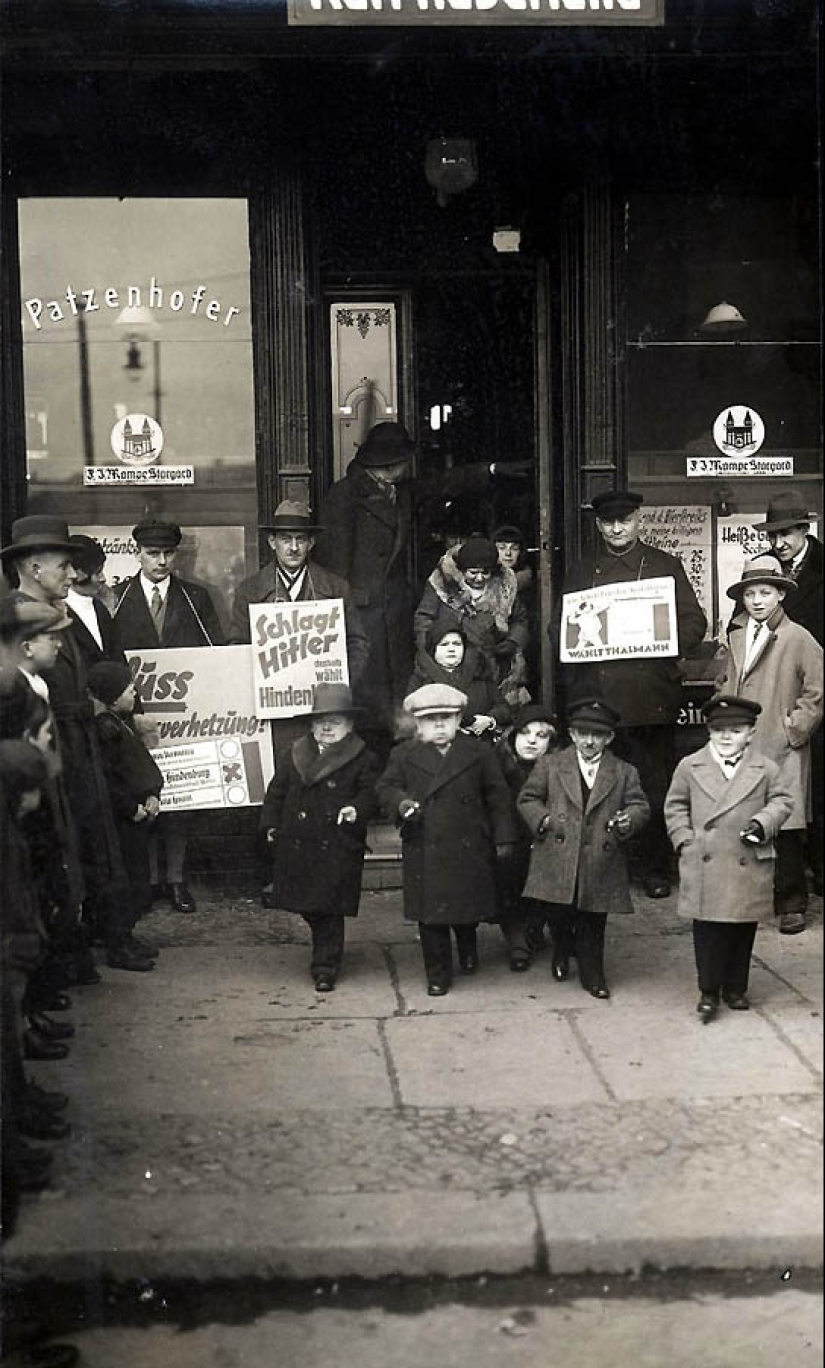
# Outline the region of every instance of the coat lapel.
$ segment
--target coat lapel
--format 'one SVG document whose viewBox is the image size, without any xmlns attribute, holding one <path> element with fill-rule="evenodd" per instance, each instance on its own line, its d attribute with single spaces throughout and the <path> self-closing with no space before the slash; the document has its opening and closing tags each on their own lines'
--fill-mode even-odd
<svg viewBox="0 0 825 1368">
<path fill-rule="evenodd" d="M 359 737 L 351 733 L 336 745 L 329 747 L 321 754 L 312 736 L 300 737 L 294 744 L 292 750 L 292 758 L 302 782 L 309 786 L 320 783 L 355 759 L 365 748 L 365 742 Z"/>
<path fill-rule="evenodd" d="M 571 745 L 560 757 L 557 772 L 560 783 L 569 801 L 578 811 L 582 811 L 581 776 L 575 747 Z"/>
<path fill-rule="evenodd" d="M 744 755 L 732 779 L 727 779 L 706 746 L 691 758 L 691 767 L 697 782 L 711 799 L 713 807 L 706 821 L 712 821 L 727 812 L 745 798 L 760 781 L 764 771 L 758 762 L 750 761 Z"/>
<path fill-rule="evenodd" d="M 145 638 L 150 634 L 160 646 L 160 640 L 139 581 L 139 576 L 134 576 L 116 605 L 114 617 L 123 612 L 123 620 L 127 623 L 131 620 L 135 625 L 135 637 Z M 122 632 L 123 639 L 129 649 L 129 630 L 127 626 Z"/>
<path fill-rule="evenodd" d="M 615 757 L 611 751 L 606 750 L 602 756 L 588 804 L 588 812 L 592 811 L 597 805 L 604 801 L 618 782 L 619 768 Z"/>
<path fill-rule="evenodd" d="M 99 629 L 104 646 L 103 651 L 81 618 L 69 607 L 68 611 L 72 621 L 72 630 L 83 652 L 89 657 L 95 660 L 104 656 L 106 643 L 100 615 L 96 614 Z"/>
</svg>

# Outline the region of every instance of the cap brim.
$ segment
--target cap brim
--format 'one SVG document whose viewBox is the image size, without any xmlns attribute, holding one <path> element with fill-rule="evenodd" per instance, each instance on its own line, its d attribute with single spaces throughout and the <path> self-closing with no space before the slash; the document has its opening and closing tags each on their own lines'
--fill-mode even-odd
<svg viewBox="0 0 825 1368">
<path fill-rule="evenodd" d="M 769 584 L 779 588 L 796 590 L 798 586 L 797 582 L 790 578 L 782 578 L 766 575 L 739 582 L 729 587 L 726 591 L 727 598 L 737 599 L 744 590 L 757 584 Z"/>
</svg>

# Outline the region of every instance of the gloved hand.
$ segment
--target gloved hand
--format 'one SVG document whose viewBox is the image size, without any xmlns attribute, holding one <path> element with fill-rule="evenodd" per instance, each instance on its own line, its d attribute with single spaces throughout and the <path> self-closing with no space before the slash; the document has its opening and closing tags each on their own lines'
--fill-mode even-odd
<svg viewBox="0 0 825 1368">
<path fill-rule="evenodd" d="M 746 844 L 760 844 L 764 843 L 766 838 L 764 829 L 760 823 L 752 818 L 740 832 L 740 840 Z"/>
<path fill-rule="evenodd" d="M 402 822 L 409 823 L 413 823 L 419 819 L 421 810 L 418 802 L 409 798 L 401 800 L 398 809 L 399 816 Z"/>
<path fill-rule="evenodd" d="M 277 839 L 277 832 L 275 828 L 269 828 L 266 832 L 266 840 L 267 844 L 274 844 Z"/>
<path fill-rule="evenodd" d="M 356 822 L 357 818 L 357 812 L 354 806 L 348 805 L 341 808 L 337 814 L 336 825 L 347 824 L 352 824 Z"/>
</svg>

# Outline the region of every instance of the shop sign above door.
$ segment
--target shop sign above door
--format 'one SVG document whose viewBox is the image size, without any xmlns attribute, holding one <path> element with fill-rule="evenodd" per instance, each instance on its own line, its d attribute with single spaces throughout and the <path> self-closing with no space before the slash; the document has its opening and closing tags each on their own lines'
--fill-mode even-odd
<svg viewBox="0 0 825 1368">
<path fill-rule="evenodd" d="M 782 476 L 794 474 L 794 458 L 789 455 L 758 456 L 766 436 L 764 424 L 760 416 L 752 406 L 730 405 L 721 410 L 714 422 L 712 432 L 714 444 L 721 454 L 720 458 L 708 456 L 687 457 L 686 473 L 688 477 Z"/>
<path fill-rule="evenodd" d="M 634 25 L 655 26 L 664 24 L 665 0 L 288 0 L 288 21 L 290 25 L 314 25 L 373 26 L 402 25 L 429 28 L 448 26 L 518 25 L 594 25 L 609 26 Z"/>
</svg>

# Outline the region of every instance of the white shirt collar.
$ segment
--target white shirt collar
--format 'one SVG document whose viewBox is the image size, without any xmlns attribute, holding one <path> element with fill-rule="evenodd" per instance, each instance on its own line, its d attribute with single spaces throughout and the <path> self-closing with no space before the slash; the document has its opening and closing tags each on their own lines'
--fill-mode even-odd
<svg viewBox="0 0 825 1368">
<path fill-rule="evenodd" d="M 100 648 L 103 649 L 103 645 L 99 622 L 96 612 L 93 598 L 79 593 L 74 589 L 70 587 L 67 597 L 68 606 L 83 623 L 95 640 Z"/>
<path fill-rule="evenodd" d="M 793 570 L 797 570 L 806 556 L 808 552 L 810 544 L 810 540 L 807 536 L 805 542 L 801 549 L 791 560 L 790 565 Z"/>
<path fill-rule="evenodd" d="M 276 570 L 287 590 L 290 599 L 294 601 L 298 598 L 301 592 L 307 571 L 307 566 L 306 562 L 294 576 L 276 559 Z"/>
<path fill-rule="evenodd" d="M 729 764 L 726 760 L 718 751 L 714 745 L 712 740 L 709 740 L 708 745 L 711 755 L 718 765 L 727 779 L 732 778 L 738 767 L 742 762 L 745 752 L 741 752 L 733 764 Z"/>
<path fill-rule="evenodd" d="M 151 607 L 151 602 L 156 588 L 159 592 L 163 603 L 165 604 L 171 582 L 171 575 L 167 577 L 158 583 L 150 580 L 141 571 L 139 577 L 141 587 L 147 602 Z"/>
<path fill-rule="evenodd" d="M 26 679 L 33 691 L 48 703 L 50 699 L 48 683 L 41 675 L 29 671 L 22 666 L 18 666 L 19 671 Z"/>
<path fill-rule="evenodd" d="M 580 771 L 588 788 L 592 789 L 595 783 L 602 756 L 593 762 L 589 762 L 584 759 L 581 754 L 577 751 L 577 758 Z"/>
</svg>

